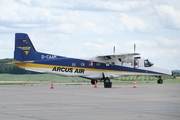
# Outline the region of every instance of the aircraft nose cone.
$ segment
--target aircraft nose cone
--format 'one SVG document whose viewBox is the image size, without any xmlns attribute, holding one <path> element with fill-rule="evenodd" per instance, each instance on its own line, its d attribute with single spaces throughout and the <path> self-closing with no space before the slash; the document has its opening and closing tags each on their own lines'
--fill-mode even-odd
<svg viewBox="0 0 180 120">
<path fill-rule="evenodd" d="M 173 75 L 173 71 L 169 69 L 165 68 L 167 69 L 164 69 L 164 74 L 169 75 L 167 76 L 172 76 Z"/>
<path fill-rule="evenodd" d="M 170 69 L 168 73 L 167 71 L 167 75 L 172 76 L 173 75 L 173 71 L 171 70 Z"/>
</svg>

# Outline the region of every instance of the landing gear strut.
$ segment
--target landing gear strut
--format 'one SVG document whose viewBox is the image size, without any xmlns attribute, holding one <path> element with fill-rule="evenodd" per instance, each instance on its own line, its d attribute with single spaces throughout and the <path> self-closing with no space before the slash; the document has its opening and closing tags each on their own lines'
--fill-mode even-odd
<svg viewBox="0 0 180 120">
<path fill-rule="evenodd" d="M 163 81 L 161 76 L 159 76 L 159 79 L 157 81 L 158 84 L 163 84 Z"/>
<path fill-rule="evenodd" d="M 112 82 L 109 81 L 111 80 L 107 77 L 105 77 L 104 73 L 102 73 L 104 82 L 104 88 L 111 88 L 112 86 Z"/>
</svg>

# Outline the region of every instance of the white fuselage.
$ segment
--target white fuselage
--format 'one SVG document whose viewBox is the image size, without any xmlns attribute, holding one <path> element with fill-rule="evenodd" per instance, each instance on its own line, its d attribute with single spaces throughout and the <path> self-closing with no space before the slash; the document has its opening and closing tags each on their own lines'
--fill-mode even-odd
<svg viewBox="0 0 180 120">
<path fill-rule="evenodd" d="M 95 57 L 94 58 L 84 59 L 80 59 L 68 58 L 58 59 L 46 60 L 46 62 L 41 61 L 27 62 L 23 62 L 17 63 L 18 66 L 27 70 L 39 72 L 48 73 L 64 76 L 75 76 L 82 77 L 90 79 L 102 79 L 102 74 L 103 72 L 106 77 L 113 78 L 125 75 L 134 75 L 138 76 L 143 75 L 150 75 L 159 76 L 166 75 L 170 75 L 172 74 L 171 70 L 159 67 L 153 65 L 146 59 L 137 59 L 135 64 L 134 66 L 132 61 L 132 63 L 124 63 L 115 57 L 110 59 L 104 60 L 106 59 L 102 60 L 101 58 Z M 51 64 L 53 63 L 59 63 L 57 64 Z M 145 63 L 149 62 L 149 64 Z M 70 63 L 67 62 L 69 61 Z"/>
</svg>

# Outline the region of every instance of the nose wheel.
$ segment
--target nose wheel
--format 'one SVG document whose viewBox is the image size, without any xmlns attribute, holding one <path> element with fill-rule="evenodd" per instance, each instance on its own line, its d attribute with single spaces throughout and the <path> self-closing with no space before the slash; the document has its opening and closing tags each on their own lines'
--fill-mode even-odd
<svg viewBox="0 0 180 120">
<path fill-rule="evenodd" d="M 91 84 L 94 85 L 95 85 L 96 82 L 96 85 L 98 81 L 96 80 L 91 80 Z"/>
<path fill-rule="evenodd" d="M 158 84 L 163 84 L 163 81 L 161 76 L 159 76 L 159 79 L 157 81 Z"/>
</svg>

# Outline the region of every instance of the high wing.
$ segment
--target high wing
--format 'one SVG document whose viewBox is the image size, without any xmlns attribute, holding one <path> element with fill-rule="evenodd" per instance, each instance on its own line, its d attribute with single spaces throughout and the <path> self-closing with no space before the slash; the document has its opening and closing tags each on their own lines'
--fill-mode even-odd
<svg viewBox="0 0 180 120">
<path fill-rule="evenodd" d="M 138 53 L 121 53 L 123 54 L 118 54 L 104 55 L 99 55 L 96 57 L 101 58 L 105 60 L 112 59 L 118 59 L 122 62 L 125 63 L 129 63 L 133 61 L 135 59 L 141 58 L 139 57 L 133 57 L 136 55 L 141 55 Z"/>
</svg>

